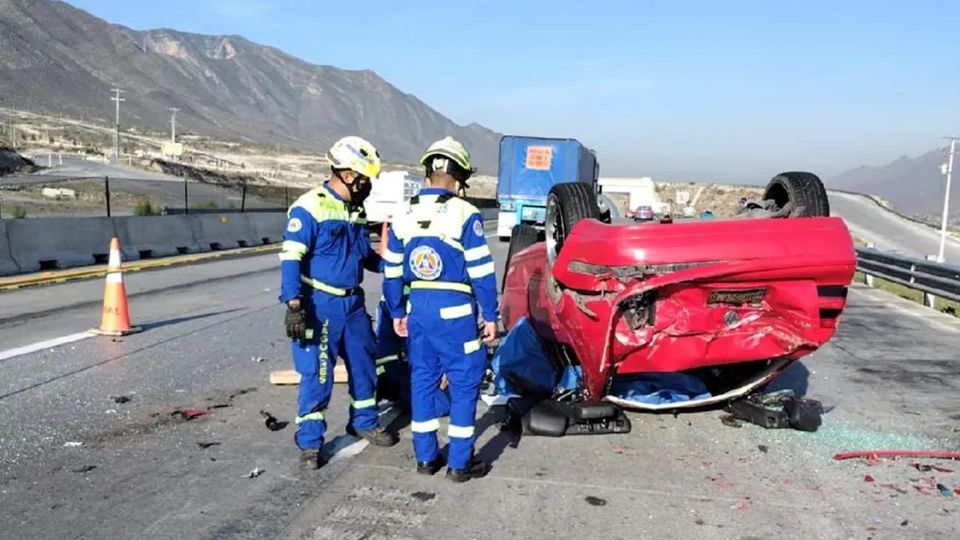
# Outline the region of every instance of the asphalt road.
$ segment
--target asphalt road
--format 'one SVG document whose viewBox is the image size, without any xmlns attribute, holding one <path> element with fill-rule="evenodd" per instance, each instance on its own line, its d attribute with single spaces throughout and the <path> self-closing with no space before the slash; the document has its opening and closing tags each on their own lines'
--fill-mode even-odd
<svg viewBox="0 0 960 540">
<path fill-rule="evenodd" d="M 877 291 L 855 287 L 836 339 L 773 383 L 823 400 L 828 412 L 818 433 L 725 427 L 719 410 L 673 415 L 631 414 L 634 428 L 630 435 L 552 439 L 525 437 L 514 450 L 495 427 L 496 412 L 481 406 L 479 456 L 496 461 L 490 477 L 460 485 L 414 473 L 409 429 L 403 429 L 401 445 L 387 449 L 368 447 L 342 434 L 346 418 L 345 390 L 339 384 L 329 412 L 332 463 L 317 473 L 298 474 L 292 424 L 278 433 L 265 429 L 259 411 L 267 410 L 286 422 L 295 416 L 295 388 L 269 386 L 269 371 L 290 368 L 288 343 L 282 332 L 275 255 L 127 274 L 132 316 L 145 332 L 120 339 L 77 337 L 97 322 L 102 280 L 0 293 L 0 538 L 531 538 L 554 537 L 635 538 L 957 538 L 960 497 L 941 497 L 931 485 L 960 487 L 960 472 L 917 471 L 909 461 L 837 462 L 830 458 L 837 451 L 886 448 L 960 449 L 960 363 L 955 352 L 960 333 L 957 320 Z M 211 413 L 188 422 L 170 413 L 186 407 L 210 408 Z M 369 274 L 367 302 L 371 309 L 379 294 L 379 279 Z M 490 239 L 500 273 L 507 246 Z M 36 351 L 11 357 L 9 350 L 27 347 Z M 77 340 L 54 346 L 49 340 L 65 336 Z M 247 478 L 253 468 L 265 470 L 259 477 Z"/>
<path fill-rule="evenodd" d="M 866 197 L 830 191 L 829 195 L 832 214 L 844 218 L 852 232 L 867 241 L 875 244 L 879 250 L 894 251 L 922 258 L 928 255 L 937 255 L 939 248 L 939 231 L 902 218 L 893 213 L 880 208 L 876 203 Z M 948 237 L 945 247 L 945 260 L 953 264 L 960 264 L 960 241 Z"/>
</svg>

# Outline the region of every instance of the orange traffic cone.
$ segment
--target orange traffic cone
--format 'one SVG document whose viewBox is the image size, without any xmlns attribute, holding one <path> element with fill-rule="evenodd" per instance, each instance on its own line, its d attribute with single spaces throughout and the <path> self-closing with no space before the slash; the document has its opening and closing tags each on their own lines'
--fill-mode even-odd
<svg viewBox="0 0 960 540">
<path fill-rule="evenodd" d="M 139 332 L 140 328 L 131 326 L 126 293 L 122 278 L 121 254 L 119 241 L 115 236 L 111 241 L 102 315 L 101 326 L 92 330 L 94 334 L 109 336 L 121 336 Z"/>
</svg>

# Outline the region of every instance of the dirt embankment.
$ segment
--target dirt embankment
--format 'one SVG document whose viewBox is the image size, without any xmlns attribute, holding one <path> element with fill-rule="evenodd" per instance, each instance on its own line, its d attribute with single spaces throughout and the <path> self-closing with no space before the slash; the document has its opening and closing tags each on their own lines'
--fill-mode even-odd
<svg viewBox="0 0 960 540">
<path fill-rule="evenodd" d="M 762 197 L 764 188 L 759 186 L 746 186 L 711 184 L 683 183 L 660 183 L 656 184 L 655 188 L 660 201 L 671 205 L 672 212 L 676 214 L 682 214 L 685 206 L 676 202 L 682 198 L 680 192 L 684 192 L 686 198 L 697 214 L 704 211 L 710 211 L 718 218 L 731 218 L 737 213 L 739 199 L 744 197 L 750 200 L 758 200 Z M 625 194 L 613 193 L 605 193 L 619 209 L 622 215 L 627 209 L 629 197 Z"/>
<path fill-rule="evenodd" d="M 278 185 L 276 180 L 269 180 L 254 174 L 227 173 L 159 159 L 152 159 L 149 168 L 171 175 L 188 178 L 202 183 L 214 185 L 232 190 L 240 191 L 246 187 L 248 195 L 256 197 L 266 202 L 275 204 L 279 207 L 286 207 L 309 188 L 302 187 L 294 187 Z"/>
<path fill-rule="evenodd" d="M 741 198 L 758 201 L 763 197 L 764 187 L 758 186 L 747 186 L 708 184 L 674 183 L 658 183 L 656 187 L 658 195 L 661 201 L 670 203 L 675 213 L 682 213 L 684 206 L 676 202 L 680 199 L 681 192 L 686 192 L 686 196 L 697 213 L 704 211 L 710 211 L 718 218 L 729 218 L 734 216 L 739 209 L 738 202 Z"/>
<path fill-rule="evenodd" d="M 0 147 L 0 176 L 17 173 L 32 173 L 40 169 L 33 161 L 22 156 L 13 149 L 8 147 Z"/>
<path fill-rule="evenodd" d="M 241 186 L 245 183 L 259 183 L 264 181 L 254 175 L 225 173 L 161 159 L 152 159 L 150 163 L 150 168 L 173 176 L 186 177 L 193 180 L 204 183 L 227 187 L 236 187 Z"/>
</svg>

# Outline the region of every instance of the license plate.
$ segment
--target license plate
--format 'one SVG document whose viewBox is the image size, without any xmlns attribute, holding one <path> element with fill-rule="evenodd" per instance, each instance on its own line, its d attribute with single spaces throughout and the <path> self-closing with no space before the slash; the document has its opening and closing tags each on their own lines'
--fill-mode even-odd
<svg viewBox="0 0 960 540">
<path fill-rule="evenodd" d="M 766 289 L 762 288 L 755 289 L 729 290 L 715 290 L 711 292 L 708 298 L 708 304 L 714 304 L 733 305 L 737 306 L 747 304 L 760 304 L 765 297 Z"/>
</svg>

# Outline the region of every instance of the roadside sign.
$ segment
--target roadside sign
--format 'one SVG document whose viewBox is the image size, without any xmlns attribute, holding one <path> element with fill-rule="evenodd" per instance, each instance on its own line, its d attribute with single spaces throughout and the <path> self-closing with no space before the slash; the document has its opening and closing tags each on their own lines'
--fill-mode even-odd
<svg viewBox="0 0 960 540">
<path fill-rule="evenodd" d="M 549 146 L 529 146 L 526 150 L 525 168 L 532 170 L 550 170 L 552 162 L 552 157 L 553 149 Z"/>
<path fill-rule="evenodd" d="M 681 205 L 687 205 L 690 199 L 690 195 L 689 191 L 678 191 L 676 194 L 676 202 Z"/>
</svg>

